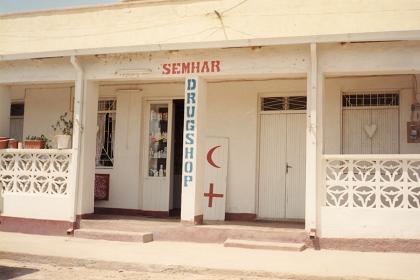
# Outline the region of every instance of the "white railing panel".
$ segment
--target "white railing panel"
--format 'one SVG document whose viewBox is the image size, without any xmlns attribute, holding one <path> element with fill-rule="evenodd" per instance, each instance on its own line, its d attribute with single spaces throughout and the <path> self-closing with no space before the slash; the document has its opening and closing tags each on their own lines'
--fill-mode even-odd
<svg viewBox="0 0 420 280">
<path fill-rule="evenodd" d="M 71 167 L 72 150 L 42 150 L 20 149 L 9 149 L 7 150 L 0 150 L 0 185 L 4 194 L 11 193 L 40 194 L 54 196 L 68 196 L 70 192 L 69 176 Z"/>
<path fill-rule="evenodd" d="M 394 155 L 324 155 L 324 176 L 325 180 L 324 199 L 323 205 L 329 207 L 364 208 L 391 208 L 414 209 L 420 209 L 420 155 L 405 155 L 398 154 Z"/>
</svg>

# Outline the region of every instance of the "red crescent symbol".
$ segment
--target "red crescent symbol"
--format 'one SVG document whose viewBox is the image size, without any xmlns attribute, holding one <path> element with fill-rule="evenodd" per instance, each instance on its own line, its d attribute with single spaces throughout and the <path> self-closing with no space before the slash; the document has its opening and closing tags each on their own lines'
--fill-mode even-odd
<svg viewBox="0 0 420 280">
<path fill-rule="evenodd" d="M 208 151 L 207 156 L 207 160 L 209 164 L 216 168 L 220 168 L 220 166 L 217 166 L 214 162 L 212 157 L 214 152 L 217 148 L 222 147 L 220 146 L 216 146 L 212 148 Z"/>
</svg>

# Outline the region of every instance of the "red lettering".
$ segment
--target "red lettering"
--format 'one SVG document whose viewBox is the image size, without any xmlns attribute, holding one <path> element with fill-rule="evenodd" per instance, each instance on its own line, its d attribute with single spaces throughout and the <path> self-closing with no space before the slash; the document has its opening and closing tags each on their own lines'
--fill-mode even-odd
<svg viewBox="0 0 420 280">
<path fill-rule="evenodd" d="M 189 73 L 190 73 L 190 63 L 182 63 L 182 74 Z"/>
<path fill-rule="evenodd" d="M 212 61 L 192 62 L 172 63 L 168 63 L 162 64 L 162 75 L 177 74 L 183 74 L 198 73 L 221 72 L 221 61 L 217 60 Z"/>
<path fill-rule="evenodd" d="M 180 63 L 172 63 L 172 74 L 180 74 L 180 69 L 179 71 Z"/>
<path fill-rule="evenodd" d="M 218 72 L 222 71 L 220 69 L 220 61 L 216 60 L 217 61 L 212 61 L 212 68 L 211 72 Z"/>
<path fill-rule="evenodd" d="M 210 71 L 208 63 L 208 61 L 204 61 L 203 64 L 202 69 L 201 67 L 201 72 L 205 72 L 208 73 Z"/>
<path fill-rule="evenodd" d="M 162 65 L 163 67 L 162 74 L 166 75 L 170 74 L 170 65 L 168 64 L 164 64 Z"/>
<path fill-rule="evenodd" d="M 192 62 L 192 69 L 191 73 L 199 73 L 200 71 L 200 62 Z"/>
</svg>

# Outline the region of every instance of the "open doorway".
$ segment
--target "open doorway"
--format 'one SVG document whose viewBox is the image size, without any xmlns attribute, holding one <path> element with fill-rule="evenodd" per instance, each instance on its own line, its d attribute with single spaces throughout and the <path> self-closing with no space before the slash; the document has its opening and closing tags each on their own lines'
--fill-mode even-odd
<svg viewBox="0 0 420 280">
<path fill-rule="evenodd" d="M 170 216 L 180 216 L 181 205 L 182 183 L 182 170 L 183 148 L 183 139 L 184 117 L 184 99 L 177 99 L 173 101 L 173 124 L 174 128 L 173 133 L 173 156 L 172 167 L 173 173 L 171 185 L 172 185 L 171 192 L 171 202 Z"/>
</svg>

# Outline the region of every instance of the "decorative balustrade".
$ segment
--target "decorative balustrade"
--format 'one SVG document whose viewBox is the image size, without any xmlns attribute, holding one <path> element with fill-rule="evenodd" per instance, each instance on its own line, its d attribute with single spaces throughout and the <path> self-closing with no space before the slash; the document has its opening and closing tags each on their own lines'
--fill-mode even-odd
<svg viewBox="0 0 420 280">
<path fill-rule="evenodd" d="M 71 163 L 72 152 L 68 150 L 36 150 L 14 149 L 8 150 L 0 150 L 0 187 L 4 193 L 23 193 L 65 196 L 69 194 L 69 175 Z"/>
<path fill-rule="evenodd" d="M 371 208 L 396 208 L 411 209 L 415 208 L 420 209 L 420 155 L 324 155 L 325 187 L 324 205 L 330 207 Z"/>
</svg>

